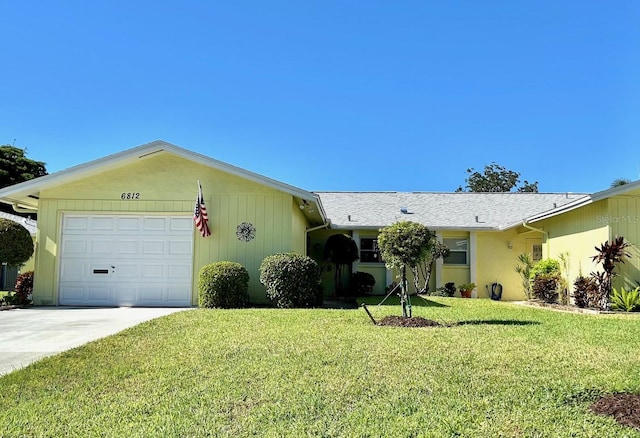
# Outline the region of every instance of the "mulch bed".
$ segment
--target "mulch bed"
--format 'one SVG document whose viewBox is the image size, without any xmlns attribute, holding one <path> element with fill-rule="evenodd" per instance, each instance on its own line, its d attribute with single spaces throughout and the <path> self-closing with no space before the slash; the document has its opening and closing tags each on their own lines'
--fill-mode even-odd
<svg viewBox="0 0 640 438">
<path fill-rule="evenodd" d="M 626 394 L 622 393 L 605 396 L 596 401 L 590 408 L 594 413 L 611 416 L 619 423 L 624 425 L 633 427 L 640 430 L 640 395 L 634 394 Z"/>
<path fill-rule="evenodd" d="M 402 327 L 434 327 L 441 326 L 443 325 L 435 321 L 426 319 L 421 317 L 413 317 L 409 318 L 400 316 L 387 316 L 377 322 L 377 325 L 389 326 Z"/>
</svg>

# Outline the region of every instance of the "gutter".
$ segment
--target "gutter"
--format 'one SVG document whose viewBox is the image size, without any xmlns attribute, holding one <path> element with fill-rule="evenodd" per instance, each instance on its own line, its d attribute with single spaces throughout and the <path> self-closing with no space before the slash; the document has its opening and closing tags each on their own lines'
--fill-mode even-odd
<svg viewBox="0 0 640 438">
<path fill-rule="evenodd" d="M 545 240 L 547 244 L 546 246 L 547 250 L 547 257 L 545 258 L 549 258 L 550 249 L 549 246 L 550 246 L 548 242 L 548 232 L 547 232 L 542 229 L 536 228 L 529 225 L 528 225 L 526 220 L 522 220 L 522 226 L 532 231 L 541 233 L 545 236 Z"/>
<path fill-rule="evenodd" d="M 12 203 L 11 205 L 14 211 L 18 213 L 28 213 L 33 214 L 37 212 L 39 210 L 36 208 L 28 208 L 20 207 L 18 203 Z"/>
</svg>

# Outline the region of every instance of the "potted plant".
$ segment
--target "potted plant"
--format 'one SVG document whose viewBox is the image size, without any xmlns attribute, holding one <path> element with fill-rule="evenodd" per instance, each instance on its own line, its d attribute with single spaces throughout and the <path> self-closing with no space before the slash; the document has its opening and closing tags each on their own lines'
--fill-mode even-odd
<svg viewBox="0 0 640 438">
<path fill-rule="evenodd" d="M 466 298 L 470 298 L 473 290 L 476 286 L 475 283 L 469 283 L 467 284 L 463 284 L 458 286 L 458 290 L 460 291 L 461 297 Z"/>
</svg>

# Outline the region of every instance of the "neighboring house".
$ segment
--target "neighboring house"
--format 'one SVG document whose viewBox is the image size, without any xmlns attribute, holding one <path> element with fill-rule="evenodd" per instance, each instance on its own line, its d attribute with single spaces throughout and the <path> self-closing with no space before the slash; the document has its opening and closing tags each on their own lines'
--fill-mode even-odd
<svg viewBox="0 0 640 438">
<path fill-rule="evenodd" d="M 19 267 L 6 265 L 0 261 L 1 265 L 0 270 L 0 290 L 13 290 L 18 274 L 22 272 L 32 271 L 34 269 L 35 254 L 23 265 Z M 35 221 L 28 218 L 0 211 L 0 218 L 10 220 L 20 224 L 29 232 L 34 242 L 34 247 L 36 241 L 37 225 Z"/>
<path fill-rule="evenodd" d="M 618 283 L 632 284 L 640 278 L 640 259 L 636 245 L 640 242 L 640 181 L 593 194 L 555 193 L 484 193 L 308 192 L 158 140 L 133 149 L 0 190 L 0 202 L 38 212 L 38 240 L 35 268 L 34 302 L 39 305 L 152 306 L 185 306 L 197 304 L 197 285 L 199 268 L 211 262 L 227 260 L 239 262 L 249 270 L 251 301 L 266 301 L 264 288 L 259 283 L 259 265 L 266 256 L 280 252 L 293 252 L 311 255 L 326 269 L 323 275 L 325 294 L 333 293 L 333 273 L 323 258 L 324 243 L 331 234 L 342 233 L 352 235 L 360 251 L 360 260 L 354 263 L 351 270 L 369 272 L 376 278 L 375 293 L 383 294 L 386 286 L 398 279 L 380 260 L 376 239 L 380 228 L 405 219 L 425 224 L 452 250 L 449 258 L 436 262 L 429 289 L 448 283 L 477 283 L 476 296 L 486 297 L 493 282 L 503 284 L 503 300 L 519 300 L 525 297 L 519 276 L 513 271 L 519 254 L 527 252 L 536 260 L 568 253 L 570 280 L 597 269 L 590 259 L 595 253 L 594 247 L 619 234 L 634 244 L 632 257 L 622 268 Z M 199 179 L 202 185 L 212 236 L 204 237 L 194 228 L 193 213 Z"/>
<path fill-rule="evenodd" d="M 354 264 L 353 271 L 363 271 L 372 274 L 376 280 L 374 292 L 383 293 L 386 286 L 397 279 L 394 273 L 386 269 L 377 250 L 378 229 L 398 221 L 408 220 L 423 224 L 436 233 L 438 239 L 449 247 L 450 255 L 444 260 L 438 260 L 431 278 L 430 291 L 450 281 L 457 285 L 473 282 L 477 285 L 476 294 L 481 297 L 487 297 L 492 284 L 498 282 L 503 286 L 503 299 L 515 300 L 524 298 L 520 280 L 514 269 L 518 254 L 529 253 L 537 260 L 542 259 L 544 235 L 524 225 L 525 217 L 585 198 L 584 194 L 498 193 L 417 193 L 377 192 L 373 193 L 353 192 L 346 193 L 320 192 L 319 196 L 328 216 L 331 220 L 331 230 L 319 231 L 312 234 L 312 246 L 323 241 L 331 233 L 340 232 L 351 235 L 360 249 L 360 260 Z"/>
</svg>

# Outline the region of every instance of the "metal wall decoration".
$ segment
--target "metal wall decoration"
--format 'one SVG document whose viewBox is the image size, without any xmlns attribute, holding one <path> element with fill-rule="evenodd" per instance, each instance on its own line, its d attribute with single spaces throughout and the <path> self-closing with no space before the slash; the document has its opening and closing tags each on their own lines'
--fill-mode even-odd
<svg viewBox="0 0 640 438">
<path fill-rule="evenodd" d="M 255 226 L 253 224 L 246 222 L 242 222 L 237 226 L 236 233 L 237 238 L 241 241 L 248 242 L 255 238 L 256 230 Z"/>
</svg>

